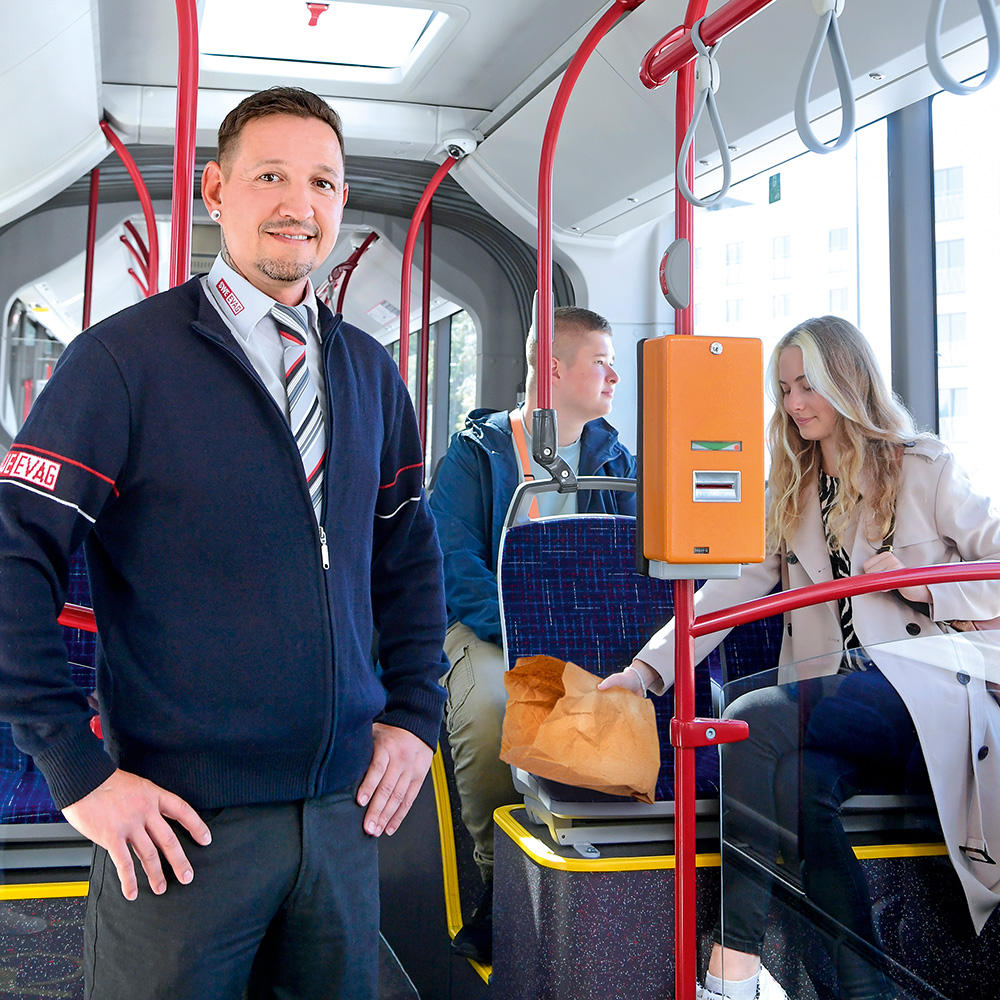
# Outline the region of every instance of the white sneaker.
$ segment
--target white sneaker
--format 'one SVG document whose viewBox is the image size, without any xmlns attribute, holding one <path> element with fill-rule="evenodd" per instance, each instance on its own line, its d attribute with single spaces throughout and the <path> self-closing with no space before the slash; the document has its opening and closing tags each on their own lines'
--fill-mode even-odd
<svg viewBox="0 0 1000 1000">
<path fill-rule="evenodd" d="M 773 977 L 765 967 L 761 965 L 758 977 L 757 994 L 758 1000 L 788 1000 L 786 992 L 783 988 Z"/>
<path fill-rule="evenodd" d="M 788 1000 L 786 992 L 762 964 L 758 973 L 755 996 L 754 1000 Z M 696 1000 L 731 1000 L 730 996 L 721 994 L 699 983 L 696 988 Z"/>
</svg>

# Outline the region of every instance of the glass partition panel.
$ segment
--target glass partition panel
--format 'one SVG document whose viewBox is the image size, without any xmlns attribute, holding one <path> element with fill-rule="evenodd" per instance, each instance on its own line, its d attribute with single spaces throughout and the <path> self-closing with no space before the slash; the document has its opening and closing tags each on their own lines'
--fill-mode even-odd
<svg viewBox="0 0 1000 1000">
<path fill-rule="evenodd" d="M 741 957 L 761 953 L 763 964 L 791 997 L 897 998 L 993 996 L 1000 969 L 1000 919 L 989 920 L 1000 891 L 1000 703 L 1000 632 L 972 632 L 918 637 L 816 658 L 756 673 L 724 677 L 725 715 L 749 722 L 750 740 L 725 747 L 722 754 L 722 910 L 718 930 L 729 981 L 740 979 Z"/>
</svg>

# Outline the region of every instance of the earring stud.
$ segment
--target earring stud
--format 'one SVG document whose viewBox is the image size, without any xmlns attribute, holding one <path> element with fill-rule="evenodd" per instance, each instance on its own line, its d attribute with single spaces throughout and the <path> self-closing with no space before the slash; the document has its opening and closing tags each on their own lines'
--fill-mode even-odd
<svg viewBox="0 0 1000 1000">
<path fill-rule="evenodd" d="M 210 216 L 212 220 L 218 222 L 221 217 L 221 211 L 217 209 L 210 211 Z"/>
</svg>

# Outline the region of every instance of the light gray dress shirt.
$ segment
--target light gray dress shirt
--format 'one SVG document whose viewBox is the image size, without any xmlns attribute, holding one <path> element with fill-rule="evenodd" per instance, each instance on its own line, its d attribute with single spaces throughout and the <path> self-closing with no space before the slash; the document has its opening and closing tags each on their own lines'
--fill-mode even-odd
<svg viewBox="0 0 1000 1000">
<path fill-rule="evenodd" d="M 275 322 L 270 312 L 276 301 L 235 272 L 219 254 L 209 274 L 201 279 L 209 297 L 284 415 L 288 419 L 288 406 L 284 380 L 283 348 Z M 301 304 L 308 317 L 308 333 L 306 339 L 306 360 L 323 415 L 324 438 L 328 426 L 325 384 L 322 363 L 322 348 L 318 326 L 318 307 L 312 282 L 307 279 L 306 294 Z"/>
</svg>

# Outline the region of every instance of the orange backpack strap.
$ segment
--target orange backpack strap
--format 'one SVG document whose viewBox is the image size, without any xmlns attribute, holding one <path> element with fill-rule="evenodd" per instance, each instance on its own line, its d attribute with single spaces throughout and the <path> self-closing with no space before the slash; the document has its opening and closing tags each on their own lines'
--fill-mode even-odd
<svg viewBox="0 0 1000 1000">
<path fill-rule="evenodd" d="M 521 466 L 522 475 L 525 482 L 532 482 L 535 478 L 531 470 L 525 432 L 523 412 L 519 406 L 509 413 L 512 431 L 512 435 Z M 537 519 L 540 515 L 537 497 L 534 497 L 529 508 L 529 519 Z"/>
</svg>

